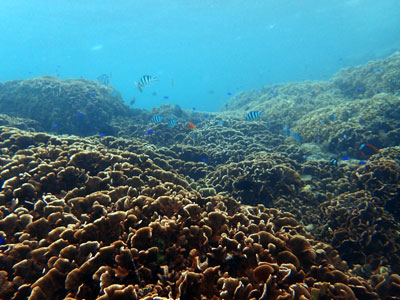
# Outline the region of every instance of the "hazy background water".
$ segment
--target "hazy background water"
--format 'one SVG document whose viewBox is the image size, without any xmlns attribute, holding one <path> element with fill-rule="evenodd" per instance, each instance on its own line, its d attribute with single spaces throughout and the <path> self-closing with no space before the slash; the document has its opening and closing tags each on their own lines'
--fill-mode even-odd
<svg viewBox="0 0 400 300">
<path fill-rule="evenodd" d="M 312 79 L 326 79 L 343 67 L 364 63 L 372 59 L 386 56 L 400 49 L 400 1 L 396 0 L 313 0 L 246 0 L 221 0 L 217 1 L 179 0 L 83 0 L 0 0 L 0 81 L 49 75 L 56 75 L 62 78 L 85 78 L 94 80 L 102 73 L 112 73 L 111 84 L 120 91 L 127 103 L 133 95 L 137 100 L 134 106 L 149 109 L 162 103 L 180 104 L 183 108 L 216 112 L 237 91 L 258 88 L 265 84 Z M 155 75 L 161 80 L 140 94 L 132 83 L 145 74 Z"/>
</svg>

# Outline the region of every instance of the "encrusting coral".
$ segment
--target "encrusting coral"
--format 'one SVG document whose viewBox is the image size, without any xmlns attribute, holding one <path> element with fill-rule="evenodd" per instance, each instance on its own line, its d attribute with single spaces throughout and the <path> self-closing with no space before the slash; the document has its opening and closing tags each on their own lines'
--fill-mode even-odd
<svg viewBox="0 0 400 300">
<path fill-rule="evenodd" d="M 351 274 L 345 262 L 338 257 L 338 252 L 329 245 L 313 239 L 291 214 L 261 205 L 247 206 L 229 197 L 218 195 L 203 197 L 191 188 L 185 177 L 171 170 L 164 170 L 143 153 L 146 148 L 133 152 L 110 149 L 99 143 L 83 143 L 77 138 L 41 137 L 38 144 L 36 134 L 29 134 L 33 145 L 2 153 L 3 167 L 0 176 L 3 186 L 0 196 L 2 217 L 0 228 L 6 242 L 2 247 L 1 263 L 2 269 L 0 296 L 7 299 L 106 299 L 257 299 L 284 299 L 288 298 L 309 299 L 314 296 L 329 298 L 335 295 L 352 298 L 379 299 L 371 284 L 361 277 Z M 303 185 L 300 175 L 289 165 L 280 169 L 289 174 L 291 185 Z M 16 131 L 9 136 L 17 138 L 25 133 Z"/>
<path fill-rule="evenodd" d="M 87 80 L 62 80 L 48 77 L 1 83 L 0 106 L 16 117 L 0 116 L 0 211 L 0 299 L 200 299 L 282 299 L 396 299 L 399 293 L 400 171 L 400 149 L 395 143 L 399 136 L 399 96 L 394 79 L 400 56 L 396 54 L 387 59 L 342 71 L 329 81 L 294 83 L 263 87 L 260 91 L 243 92 L 233 97 L 222 113 L 204 116 L 199 112 L 187 112 L 176 106 L 166 105 L 154 110 L 153 115 L 167 114 L 177 119 L 177 126 L 169 127 L 166 122 L 150 123 L 151 113 L 127 110 L 118 93 L 111 88 Z M 43 105 L 68 106 L 71 116 L 61 120 L 57 108 L 49 115 L 32 115 L 28 108 L 17 110 L 11 99 L 22 101 L 20 90 L 30 90 L 29 104 L 43 110 Z M 245 121 L 247 110 L 264 110 L 260 120 Z M 39 130 L 97 136 L 86 137 L 50 135 Z M 185 128 L 184 121 L 196 122 L 196 130 Z M 372 153 L 360 151 L 367 144 Z M 80 126 L 90 119 L 90 126 Z"/>
</svg>

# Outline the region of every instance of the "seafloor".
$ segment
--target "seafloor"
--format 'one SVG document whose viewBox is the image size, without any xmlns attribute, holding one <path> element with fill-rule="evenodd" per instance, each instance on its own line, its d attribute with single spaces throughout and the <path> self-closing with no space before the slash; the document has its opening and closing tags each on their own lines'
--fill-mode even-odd
<svg viewBox="0 0 400 300">
<path fill-rule="evenodd" d="M 179 299 L 183 300 L 310 299 L 400 299 L 400 54 L 396 53 L 388 58 L 341 71 L 328 81 L 314 81 L 266 86 L 260 90 L 246 91 L 234 96 L 219 114 L 183 110 L 177 106 L 165 105 L 154 109 L 151 113 L 124 105 L 119 93 L 111 87 L 87 80 L 63 80 L 53 77 L 9 81 L 0 84 L 0 215 L 0 299 L 116 299 Z M 248 111 L 262 111 L 260 119 L 246 120 Z M 153 123 L 149 120 L 155 115 L 163 116 L 163 122 Z M 169 118 L 178 121 L 174 127 L 166 125 Z M 195 130 L 184 126 L 187 121 L 195 123 Z"/>
</svg>

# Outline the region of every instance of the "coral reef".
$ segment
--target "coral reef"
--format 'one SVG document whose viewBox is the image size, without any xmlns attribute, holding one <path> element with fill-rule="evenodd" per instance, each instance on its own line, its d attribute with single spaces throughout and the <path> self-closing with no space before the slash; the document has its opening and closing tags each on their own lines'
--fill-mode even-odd
<svg viewBox="0 0 400 300">
<path fill-rule="evenodd" d="M 219 195 L 204 197 L 191 188 L 185 178 L 173 171 L 165 170 L 156 164 L 145 154 L 146 148 L 132 152 L 107 148 L 99 143 L 81 140 L 73 137 L 65 138 L 14 130 L 4 129 L 1 145 L 3 149 L 13 141 L 29 138 L 30 142 L 14 147 L 3 153 L 1 179 L 3 188 L 0 194 L 1 213 L 0 230 L 5 241 L 0 258 L 2 266 L 0 296 L 7 299 L 142 299 L 161 297 L 172 299 L 197 299 L 217 297 L 221 299 L 257 299 L 299 297 L 310 299 L 312 294 L 328 297 L 338 294 L 361 298 L 378 299 L 378 295 L 367 281 L 352 274 L 333 248 L 312 238 L 292 215 L 262 205 L 246 206 L 232 198 Z M 301 185 L 300 176 L 294 173 L 290 183 Z"/>
<path fill-rule="evenodd" d="M 62 80 L 50 77 L 0 83 L 0 109 L 7 114 L 0 117 L 0 299 L 147 299 L 227 299 L 302 299 L 396 299 L 400 292 L 400 202 L 399 93 L 396 84 L 400 55 L 395 54 L 385 59 L 341 71 L 329 81 L 280 84 L 238 94 L 226 105 L 221 113 L 206 113 L 182 110 L 179 106 L 163 105 L 150 112 L 128 109 L 115 89 L 86 80 Z M 250 109 L 264 112 L 259 120 L 247 121 L 245 116 Z M 369 144 L 372 152 L 366 154 L 360 150 L 361 144 Z M 194 122 L 196 130 L 185 128 L 185 121 Z M 151 122 L 152 116 L 163 116 L 162 122 Z M 175 126 L 167 126 L 168 119 L 176 120 Z M 57 133 L 71 133 L 86 137 L 63 135 Z"/>
<path fill-rule="evenodd" d="M 85 136 L 102 133 L 103 134 L 111 134 L 116 133 L 116 129 L 111 125 L 113 119 L 134 116 L 133 110 L 123 103 L 122 99 L 118 92 L 113 88 L 104 86 L 92 81 L 81 79 L 68 79 L 62 80 L 55 77 L 46 76 L 38 78 L 26 80 L 14 80 L 0 83 L 0 109 L 2 112 L 12 116 L 30 119 L 37 121 L 44 130 L 59 133 L 67 133 Z"/>
<path fill-rule="evenodd" d="M 4 114 L 0 114 L 0 126 L 5 126 L 10 127 L 17 128 L 30 131 L 42 131 L 44 130 L 37 121 L 36 121 L 29 119 L 20 118 L 9 116 Z"/>
<path fill-rule="evenodd" d="M 323 82 L 314 81 L 266 86 L 259 91 L 242 92 L 234 97 L 222 110 L 231 116 L 240 115 L 245 116 L 246 112 L 253 110 L 259 110 L 264 112 L 261 119 L 267 122 L 269 129 L 272 133 L 285 135 L 285 127 L 300 135 L 303 141 L 318 144 L 325 150 L 337 155 L 351 155 L 360 158 L 359 147 L 363 144 L 368 143 L 380 148 L 394 146 L 400 137 L 399 129 L 400 111 L 400 84 L 399 75 L 400 53 L 395 53 L 391 56 L 360 66 L 345 69 L 339 72 L 330 80 Z"/>
<path fill-rule="evenodd" d="M 319 235 L 323 240 L 331 241 L 332 245 L 338 250 L 341 257 L 352 267 L 356 266 L 356 271 L 362 275 L 370 276 L 372 272 L 379 268 L 391 268 L 392 272 L 399 273 L 400 269 L 400 259 L 399 252 L 400 238 L 398 234 L 400 228 L 399 224 L 395 222 L 393 216 L 382 208 L 381 199 L 373 197 L 369 191 L 360 190 L 354 193 L 345 193 L 329 201 L 322 203 L 320 207 L 322 215 L 322 219 L 327 221 L 319 228 L 320 232 Z"/>
</svg>

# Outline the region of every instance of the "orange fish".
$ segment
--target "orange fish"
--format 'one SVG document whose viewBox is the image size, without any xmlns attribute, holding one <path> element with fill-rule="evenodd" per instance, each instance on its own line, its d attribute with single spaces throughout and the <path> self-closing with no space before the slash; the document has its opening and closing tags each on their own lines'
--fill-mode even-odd
<svg viewBox="0 0 400 300">
<path fill-rule="evenodd" d="M 196 127 L 192 122 L 188 121 L 185 123 L 185 128 L 188 129 L 192 130 L 196 129 Z"/>
<path fill-rule="evenodd" d="M 359 149 L 360 153 L 363 158 L 369 157 L 375 154 L 379 153 L 379 149 L 374 146 L 370 144 L 362 144 Z"/>
</svg>

